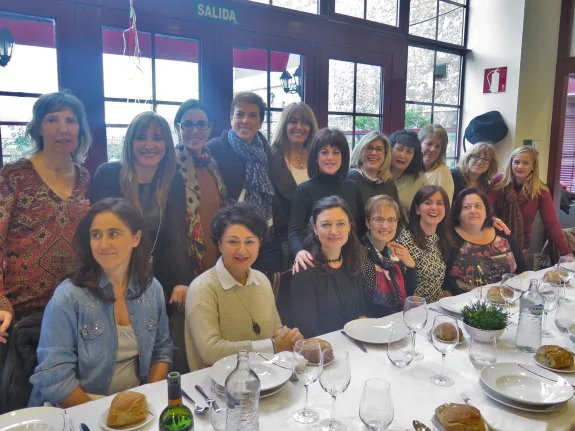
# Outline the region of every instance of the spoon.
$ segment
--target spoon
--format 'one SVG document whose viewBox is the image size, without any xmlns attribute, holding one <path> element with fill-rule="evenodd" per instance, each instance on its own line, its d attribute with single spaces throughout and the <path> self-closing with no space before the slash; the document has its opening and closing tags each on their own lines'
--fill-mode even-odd
<svg viewBox="0 0 575 431">
<path fill-rule="evenodd" d="M 209 408 L 210 407 L 201 407 L 185 392 L 182 388 L 182 393 L 183 397 L 192 403 L 194 407 L 194 413 L 197 415 L 203 415 L 208 412 Z"/>
<path fill-rule="evenodd" d="M 431 431 L 431 429 L 421 422 L 416 420 L 415 419 L 412 423 L 416 431 Z"/>
</svg>

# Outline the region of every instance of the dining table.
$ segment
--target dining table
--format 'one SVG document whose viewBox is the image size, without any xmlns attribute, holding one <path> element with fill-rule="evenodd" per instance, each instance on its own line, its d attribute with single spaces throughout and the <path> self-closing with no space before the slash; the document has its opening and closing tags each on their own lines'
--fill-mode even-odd
<svg viewBox="0 0 575 431">
<path fill-rule="evenodd" d="M 465 333 L 465 341 L 448 354 L 443 369 L 440 354 L 425 334 L 431 329 L 435 315 L 449 313 L 437 303 L 428 304 L 428 317 L 426 325 L 416 336 L 416 350 L 424 355 L 422 360 L 414 361 L 405 368 L 398 368 L 389 361 L 385 344 L 365 344 L 366 353 L 339 330 L 320 336 L 338 350 L 348 350 L 351 370 L 351 384 L 336 400 L 336 419 L 344 423 L 349 431 L 366 429 L 359 416 L 359 407 L 365 381 L 372 378 L 380 378 L 389 381 L 395 417 L 388 430 L 413 430 L 412 422 L 417 419 L 429 426 L 431 430 L 437 430 L 431 422 L 436 408 L 444 403 L 464 403 L 464 399 L 476 407 L 493 423 L 497 423 L 496 429 L 513 431 L 528 430 L 566 431 L 575 429 L 575 402 L 573 398 L 556 412 L 532 413 L 507 407 L 492 400 L 484 394 L 479 384 L 480 372 L 470 362 L 468 351 L 470 341 L 469 335 Z M 259 430 L 286 430 L 317 429 L 317 423 L 306 425 L 295 422 L 292 418 L 292 412 L 304 406 L 305 390 L 301 384 L 289 381 L 283 390 L 272 396 L 260 399 L 259 406 Z M 67 409 L 67 413 L 75 424 L 85 423 L 92 431 L 101 429 L 100 420 L 110 406 L 113 396 L 109 396 Z M 497 342 L 498 355 L 497 362 L 514 362 L 534 364 L 534 354 L 520 351 L 515 346 L 516 326 L 509 326 Z M 206 404 L 196 389 L 194 385 L 200 385 L 210 391 L 212 386 L 209 368 L 184 374 L 181 378 L 182 388 L 201 405 Z M 329 418 L 331 413 L 331 398 L 317 381 L 309 386 L 309 407 L 317 411 L 321 420 Z M 164 381 L 143 385 L 133 389 L 146 395 L 148 402 L 153 405 L 158 415 L 167 405 L 167 385 Z M 553 338 L 543 338 L 543 344 L 554 344 L 573 349 L 574 343 L 569 336 L 561 334 L 553 323 L 553 311 L 548 316 L 546 326 Z M 453 386 L 447 387 L 436 386 L 430 380 L 430 376 L 444 371 L 454 382 Z M 207 414 L 195 417 L 194 429 L 199 431 L 212 429 Z M 403 314 L 399 312 L 380 319 L 387 324 L 403 326 Z M 575 287 L 569 285 L 565 290 L 565 297 L 575 301 Z M 511 320 L 517 322 L 520 308 L 516 305 L 511 308 Z M 542 279 L 547 269 L 531 273 L 530 278 Z M 143 429 L 155 430 L 159 428 L 157 418 Z M 476 299 L 476 293 L 472 291 L 463 294 L 471 300 Z M 563 375 L 570 383 L 575 385 L 575 375 Z"/>
</svg>

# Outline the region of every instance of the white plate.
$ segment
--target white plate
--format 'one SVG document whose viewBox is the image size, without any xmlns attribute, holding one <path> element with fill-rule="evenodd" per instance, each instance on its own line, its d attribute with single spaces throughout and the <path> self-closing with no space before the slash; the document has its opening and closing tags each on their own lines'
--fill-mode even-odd
<svg viewBox="0 0 575 431">
<path fill-rule="evenodd" d="M 119 431 L 117 430 L 126 431 L 131 431 L 139 429 L 151 422 L 155 418 L 156 412 L 152 404 L 148 403 L 148 414 L 146 418 L 142 421 L 135 424 L 129 425 L 124 427 L 120 427 L 116 428 L 107 426 L 106 421 L 107 423 L 107 419 L 109 408 L 101 415 L 100 420 L 100 424 L 101 428 L 110 431 Z"/>
<path fill-rule="evenodd" d="M 388 344 L 390 335 L 391 328 L 398 330 L 394 334 L 392 341 L 397 341 L 403 338 L 408 334 L 408 330 L 405 326 L 403 322 L 390 320 L 390 319 L 386 317 L 384 318 L 371 318 L 359 319 L 348 322 L 343 328 L 346 334 L 358 341 L 375 344 Z"/>
<path fill-rule="evenodd" d="M 555 411 L 563 407 L 566 403 L 566 402 L 555 404 L 548 406 L 540 406 L 524 404 L 516 402 L 513 402 L 502 397 L 498 394 L 490 390 L 488 386 L 480 380 L 480 386 L 486 395 L 493 400 L 497 402 L 506 406 L 525 411 L 533 412 L 538 413 L 543 413 Z"/>
<path fill-rule="evenodd" d="M 33 407 L 14 411 L 0 416 L 0 431 L 63 431 L 65 427 L 66 422 L 63 409 L 51 407 Z"/>
<path fill-rule="evenodd" d="M 473 293 L 471 294 L 463 294 L 454 296 L 450 296 L 442 298 L 438 301 L 440 306 L 444 309 L 452 313 L 461 314 L 463 307 L 476 299 L 475 294 Z"/>
<path fill-rule="evenodd" d="M 530 280 L 535 278 L 540 279 L 535 274 L 535 272 L 531 271 L 526 271 L 518 275 L 507 280 L 506 284 L 513 288 L 517 290 L 526 291 L 529 289 Z"/>
<path fill-rule="evenodd" d="M 266 398 L 274 395 L 280 392 L 285 388 L 286 384 L 284 382 L 284 384 L 278 387 L 273 389 L 268 392 L 262 393 L 260 391 L 260 398 Z"/>
<path fill-rule="evenodd" d="M 507 363 L 504 362 L 491 365 L 484 368 L 481 372 L 481 379 L 491 390 L 507 399 L 525 404 L 536 405 L 551 405 L 560 403 L 570 400 L 574 393 L 574 389 L 565 379 L 553 373 L 527 364 Z M 534 373 L 527 371 L 526 369 L 533 370 Z"/>
<path fill-rule="evenodd" d="M 575 373 L 575 364 L 568 368 L 561 369 L 557 369 L 549 367 L 540 363 L 536 358 L 536 354 L 534 354 L 533 358 L 535 363 L 539 366 L 550 371 L 557 373 L 564 373 L 566 374 L 571 373 Z"/>
<path fill-rule="evenodd" d="M 266 391 L 270 389 L 279 387 L 288 381 L 292 373 L 291 363 L 284 359 L 280 360 L 280 358 L 269 354 L 262 354 L 264 357 L 259 356 L 256 352 L 249 352 L 249 364 L 251 368 L 259 377 L 261 384 L 261 391 Z M 225 381 L 228 375 L 236 368 L 237 362 L 237 355 L 234 354 L 219 360 L 210 368 L 210 376 L 215 383 L 225 387 Z M 280 364 L 285 366 L 284 363 L 289 363 L 289 369 L 278 366 Z M 273 364 L 277 359 L 278 365 Z"/>
</svg>

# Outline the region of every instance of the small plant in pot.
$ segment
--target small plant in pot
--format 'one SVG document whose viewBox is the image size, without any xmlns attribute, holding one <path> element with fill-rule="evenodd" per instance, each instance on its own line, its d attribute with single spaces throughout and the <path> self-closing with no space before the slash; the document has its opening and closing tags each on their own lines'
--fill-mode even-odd
<svg viewBox="0 0 575 431">
<path fill-rule="evenodd" d="M 476 301 L 467 305 L 462 309 L 463 327 L 470 336 L 477 341 L 484 342 L 488 342 L 493 336 L 497 339 L 502 335 L 509 322 L 510 314 L 499 306 L 485 301 Z"/>
</svg>

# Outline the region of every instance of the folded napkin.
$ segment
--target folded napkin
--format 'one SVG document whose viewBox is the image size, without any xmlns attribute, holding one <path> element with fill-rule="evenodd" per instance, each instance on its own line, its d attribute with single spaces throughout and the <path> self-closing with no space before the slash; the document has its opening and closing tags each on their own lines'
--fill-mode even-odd
<svg viewBox="0 0 575 431">
<path fill-rule="evenodd" d="M 519 416 L 509 411 L 503 411 L 500 409 L 486 403 L 473 403 L 479 409 L 483 417 L 486 424 L 490 430 L 495 431 L 525 430 L 534 431 L 547 431 L 547 422 L 535 420 Z"/>
</svg>

